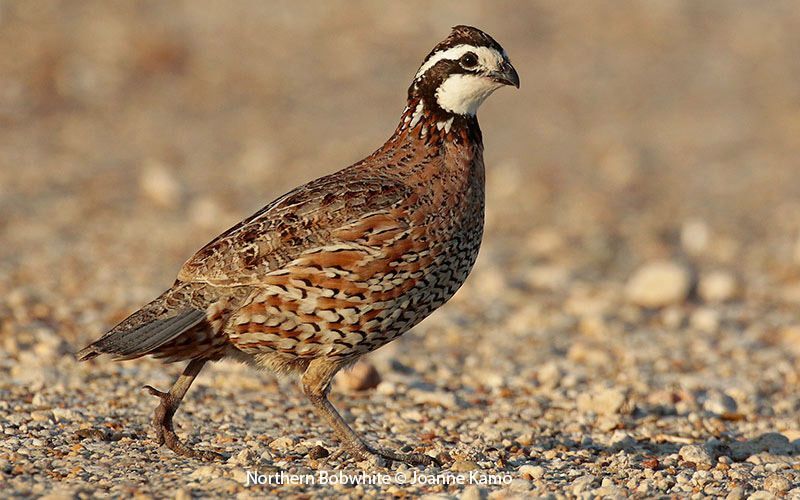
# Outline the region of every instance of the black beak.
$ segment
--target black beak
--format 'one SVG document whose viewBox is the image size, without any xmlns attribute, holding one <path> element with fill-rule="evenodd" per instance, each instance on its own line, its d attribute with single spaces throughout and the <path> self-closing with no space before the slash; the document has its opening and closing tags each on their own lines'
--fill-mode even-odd
<svg viewBox="0 0 800 500">
<path fill-rule="evenodd" d="M 502 64 L 500 69 L 492 74 L 492 78 L 496 81 L 505 85 L 512 85 L 519 89 L 520 82 L 518 73 L 508 60 Z"/>
</svg>

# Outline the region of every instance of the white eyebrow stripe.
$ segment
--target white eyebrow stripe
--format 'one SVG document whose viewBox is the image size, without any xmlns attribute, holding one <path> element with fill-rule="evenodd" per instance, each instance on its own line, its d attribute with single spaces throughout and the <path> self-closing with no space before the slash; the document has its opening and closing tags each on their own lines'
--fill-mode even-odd
<svg viewBox="0 0 800 500">
<path fill-rule="evenodd" d="M 434 54 L 426 61 L 422 65 L 415 76 L 415 80 L 422 76 L 426 72 L 437 63 L 442 60 L 454 60 L 459 58 L 468 52 L 475 49 L 475 47 L 467 44 L 461 44 Z"/>
<path fill-rule="evenodd" d="M 421 66 L 415 76 L 414 80 L 417 80 L 441 60 L 456 60 L 468 52 L 474 52 L 479 58 L 480 62 L 485 63 L 492 62 L 496 64 L 502 63 L 503 55 L 496 50 L 488 47 L 478 47 L 466 44 L 460 44 L 445 50 L 435 53 L 427 60 Z"/>
</svg>

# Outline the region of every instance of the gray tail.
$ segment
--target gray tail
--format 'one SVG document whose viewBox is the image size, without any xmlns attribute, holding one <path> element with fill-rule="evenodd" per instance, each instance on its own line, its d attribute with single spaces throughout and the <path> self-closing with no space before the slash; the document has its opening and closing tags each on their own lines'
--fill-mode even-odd
<svg viewBox="0 0 800 500">
<path fill-rule="evenodd" d="M 171 290 L 166 292 L 160 297 L 134 313 L 120 323 L 96 341 L 78 352 L 76 356 L 79 361 L 89 360 L 101 354 L 109 354 L 119 359 L 131 359 L 145 355 L 177 337 L 182 333 L 205 320 L 206 315 L 204 311 L 189 307 L 182 309 L 170 309 L 166 304 Z"/>
</svg>

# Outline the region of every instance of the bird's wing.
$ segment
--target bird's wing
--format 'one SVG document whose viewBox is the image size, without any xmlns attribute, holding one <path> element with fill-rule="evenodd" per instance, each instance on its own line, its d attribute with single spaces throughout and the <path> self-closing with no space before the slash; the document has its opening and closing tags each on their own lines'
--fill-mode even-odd
<svg viewBox="0 0 800 500">
<path fill-rule="evenodd" d="M 374 174 L 365 177 L 364 171 L 351 167 L 336 173 L 314 180 L 284 195 L 216 238 L 200 250 L 183 265 L 177 278 L 182 282 L 200 281 L 222 286 L 257 284 L 268 273 L 278 269 L 305 252 L 337 243 L 337 239 L 347 243 L 356 242 L 359 236 L 346 229 L 361 220 L 389 209 L 414 196 L 413 189 L 398 179 Z"/>
<path fill-rule="evenodd" d="M 206 315 L 204 311 L 189 308 L 170 312 L 164 317 L 152 319 L 153 304 L 151 303 L 134 313 L 93 343 L 80 351 L 76 355 L 79 361 L 91 359 L 101 354 L 110 354 L 119 359 L 132 359 L 147 354 L 174 339 L 184 332 L 206 319 Z"/>
</svg>

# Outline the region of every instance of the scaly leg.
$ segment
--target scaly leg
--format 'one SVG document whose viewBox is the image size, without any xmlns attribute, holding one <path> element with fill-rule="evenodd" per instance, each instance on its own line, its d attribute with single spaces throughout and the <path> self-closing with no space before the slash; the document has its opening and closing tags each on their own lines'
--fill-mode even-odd
<svg viewBox="0 0 800 500">
<path fill-rule="evenodd" d="M 224 458 L 219 454 L 211 451 L 195 450 L 180 441 L 174 431 L 172 419 L 188 389 L 207 361 L 195 359 L 190 362 L 168 392 L 161 392 L 149 385 L 144 387 L 149 393 L 160 398 L 160 405 L 155 409 L 152 425 L 156 433 L 156 439 L 159 445 L 166 444 L 169 449 L 182 456 L 209 461 Z"/>
<path fill-rule="evenodd" d="M 346 450 L 356 457 L 362 460 L 369 460 L 377 465 L 380 459 L 402 462 L 412 465 L 441 465 L 438 460 L 425 454 L 413 453 L 404 454 L 388 450 L 376 449 L 367 445 L 344 420 L 328 399 L 331 380 L 340 367 L 322 359 L 318 359 L 311 362 L 301 378 L 302 390 L 313 406 L 315 413 L 326 421 L 332 428 Z"/>
</svg>

